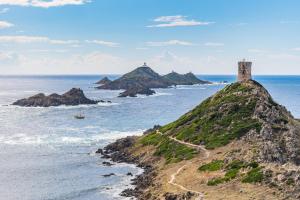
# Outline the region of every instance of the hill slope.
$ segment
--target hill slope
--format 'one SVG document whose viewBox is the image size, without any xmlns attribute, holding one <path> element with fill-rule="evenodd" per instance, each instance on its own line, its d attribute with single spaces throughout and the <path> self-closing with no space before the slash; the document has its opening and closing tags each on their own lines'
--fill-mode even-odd
<svg viewBox="0 0 300 200">
<path fill-rule="evenodd" d="M 290 161 L 300 165 L 300 137 L 297 122 L 289 112 L 282 106 L 274 102 L 272 98 L 265 88 L 255 81 L 250 81 L 246 82 L 240 82 L 229 85 L 219 92 L 211 97 L 207 99 L 194 109 L 184 115 L 174 122 L 167 125 L 161 128 L 162 132 L 182 140 L 197 144 L 204 144 L 206 148 L 211 149 L 223 146 L 235 139 L 239 139 L 244 136 L 250 141 L 260 142 L 262 146 L 260 153 L 260 157 L 265 160 L 272 161 L 276 161 L 283 163 Z"/>
<path fill-rule="evenodd" d="M 147 166 L 147 172 L 137 179 L 141 183 L 133 190 L 129 190 L 126 194 L 132 194 L 139 199 L 198 199 L 203 197 L 208 199 L 299 199 L 300 183 L 300 168 L 299 164 L 300 146 L 300 129 L 299 122 L 282 106 L 276 103 L 265 88 L 254 80 L 230 84 L 175 121 L 162 127 L 156 127 L 146 132 L 143 136 L 123 139 L 107 147 L 106 151 L 112 153 L 112 158 L 116 161 L 123 161 L 136 162 L 142 166 Z"/>
</svg>

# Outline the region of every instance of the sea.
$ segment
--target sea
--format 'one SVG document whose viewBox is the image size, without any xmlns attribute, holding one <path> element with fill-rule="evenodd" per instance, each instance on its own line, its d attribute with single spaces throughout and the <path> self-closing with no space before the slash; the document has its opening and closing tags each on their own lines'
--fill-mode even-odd
<svg viewBox="0 0 300 200">
<path fill-rule="evenodd" d="M 99 75 L 70 76 L 60 75 L 58 76 L 0 76 L 0 200 L 99 200 L 127 199 L 118 195 L 123 189 L 132 187 L 131 182 L 132 177 L 127 175 L 128 171 L 135 175 L 142 173 L 142 169 L 130 164 L 116 164 L 109 166 L 102 165 L 106 160 L 95 154 L 96 150 L 120 138 L 131 135 L 140 135 L 146 130 L 156 125 L 163 125 L 171 122 L 190 110 L 208 97 L 226 86 L 222 81 L 235 82 L 236 76 L 210 75 L 198 75 L 202 79 L 211 81 L 215 84 L 207 85 L 179 86 L 175 88 L 161 89 L 155 89 L 156 94 L 152 96 L 139 96 L 135 98 L 118 98 L 119 91 L 97 90 L 94 83 L 105 76 Z M 44 108 L 25 108 L 10 105 L 15 101 L 39 93 L 49 94 L 54 93 L 62 94 L 74 87 L 82 88 L 88 98 L 108 100 L 113 103 L 100 103 L 96 105 L 64 106 Z M 255 76 L 254 78 L 266 87 L 276 101 L 285 106 L 296 118 L 300 118 L 300 76 Z M 75 119 L 73 115 L 83 112 L 86 118 L 82 120 Z M 107 75 L 112 79 L 116 79 L 118 75 Z M 109 177 L 102 176 L 112 173 L 116 174 Z"/>
</svg>

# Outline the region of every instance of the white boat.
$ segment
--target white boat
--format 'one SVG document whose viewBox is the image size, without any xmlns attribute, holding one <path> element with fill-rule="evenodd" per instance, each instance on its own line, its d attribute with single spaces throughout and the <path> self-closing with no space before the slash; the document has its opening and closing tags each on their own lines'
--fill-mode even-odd
<svg viewBox="0 0 300 200">
<path fill-rule="evenodd" d="M 85 119 L 85 117 L 82 113 L 81 108 L 79 114 L 75 115 L 74 118 L 79 119 Z M 79 100 L 79 104 L 80 106 L 80 102 Z"/>
</svg>

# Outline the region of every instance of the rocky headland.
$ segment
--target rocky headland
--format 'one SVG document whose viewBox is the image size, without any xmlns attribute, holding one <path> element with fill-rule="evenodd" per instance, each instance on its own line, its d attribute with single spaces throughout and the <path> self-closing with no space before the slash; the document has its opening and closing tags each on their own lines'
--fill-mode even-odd
<svg viewBox="0 0 300 200">
<path fill-rule="evenodd" d="M 250 80 L 242 82 L 238 82 L 227 86 L 175 121 L 162 127 L 158 126 L 145 132 L 143 136 L 137 137 L 128 137 L 117 141 L 98 151 L 104 157 L 119 162 L 135 163 L 145 169 L 145 173 L 133 179 L 136 188 L 125 190 L 121 195 L 128 196 L 133 196 L 139 199 L 165 199 L 169 200 L 200 199 L 299 199 L 300 183 L 300 125 L 299 120 L 295 119 L 286 108 L 276 103 L 265 88 L 256 81 Z"/>
<path fill-rule="evenodd" d="M 82 90 L 78 88 L 72 88 L 72 89 L 65 93 L 61 95 L 55 93 L 48 96 L 42 93 L 32 96 L 31 97 L 18 100 L 12 104 L 15 105 L 25 107 L 47 107 L 54 106 L 67 105 L 74 106 L 82 104 L 96 104 L 100 102 L 104 102 L 103 100 L 99 101 L 97 101 L 86 98 Z"/>
<path fill-rule="evenodd" d="M 157 88 L 167 88 L 173 85 L 182 85 L 203 84 L 207 84 L 211 82 L 199 80 L 196 76 L 190 73 L 183 75 L 178 74 L 174 72 L 164 76 L 158 74 L 145 64 L 143 66 L 139 67 L 132 71 L 113 81 L 103 85 L 97 87 L 98 89 L 121 90 L 121 89 L 126 91 L 122 93 L 121 92 L 120 97 L 128 97 L 126 96 L 134 97 L 138 94 L 145 95 L 151 95 L 156 92 L 150 89 Z"/>
</svg>

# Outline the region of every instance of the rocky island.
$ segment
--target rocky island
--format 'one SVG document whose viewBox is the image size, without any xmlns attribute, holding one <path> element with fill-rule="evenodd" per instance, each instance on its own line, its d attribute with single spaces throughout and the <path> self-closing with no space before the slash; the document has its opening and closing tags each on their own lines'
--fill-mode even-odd
<svg viewBox="0 0 300 200">
<path fill-rule="evenodd" d="M 121 92 L 120 97 L 125 97 L 127 96 L 134 97 L 138 94 L 147 95 L 151 95 L 156 92 L 150 89 L 157 88 L 167 88 L 173 85 L 182 85 L 203 84 L 207 84 L 211 82 L 199 80 L 196 76 L 190 73 L 183 75 L 178 74 L 174 72 L 170 74 L 163 76 L 160 75 L 154 71 L 144 63 L 144 65 L 132 71 L 113 81 L 103 85 L 96 87 L 99 89 L 120 90 L 121 89 L 126 91 L 122 93 Z"/>
<path fill-rule="evenodd" d="M 119 97 L 135 97 L 138 95 L 136 94 L 145 95 L 147 96 L 155 94 L 155 91 L 150 89 L 151 88 L 139 86 L 135 86 L 137 87 L 132 87 L 119 94 Z"/>
<path fill-rule="evenodd" d="M 179 74 L 175 72 L 172 72 L 168 74 L 163 76 L 163 78 L 167 80 L 173 85 L 186 85 L 203 84 L 210 84 L 212 83 L 208 81 L 204 81 L 199 79 L 192 73 L 191 72 L 186 74 Z"/>
<path fill-rule="evenodd" d="M 108 84 L 112 82 L 108 77 L 105 77 L 103 78 L 99 81 L 94 84 L 98 84 L 103 85 Z"/>
<path fill-rule="evenodd" d="M 96 104 L 100 102 L 100 101 L 91 100 L 85 97 L 85 96 L 82 90 L 78 88 L 72 88 L 72 89 L 65 93 L 61 95 L 55 93 L 47 96 L 46 95 L 42 93 L 32 96 L 28 98 L 22 99 L 15 102 L 12 104 L 15 105 L 25 107 L 48 107 L 52 106 L 69 105 L 73 106 L 83 104 Z"/>
<path fill-rule="evenodd" d="M 125 196 L 134 196 L 138 199 L 164 199 L 168 200 L 201 199 L 300 199 L 300 125 L 299 120 L 295 119 L 287 109 L 275 102 L 266 89 L 259 83 L 251 79 L 248 69 L 249 65 L 245 62 L 240 64 L 241 74 L 238 82 L 231 84 L 207 99 L 175 121 L 161 127 L 157 126 L 149 130 L 139 137 L 128 137 L 117 141 L 98 151 L 105 157 L 117 162 L 135 163 L 139 166 L 144 168 L 145 172 L 134 179 L 135 189 L 127 189 L 121 194 Z"/>
</svg>

